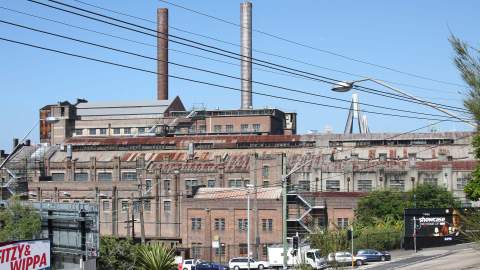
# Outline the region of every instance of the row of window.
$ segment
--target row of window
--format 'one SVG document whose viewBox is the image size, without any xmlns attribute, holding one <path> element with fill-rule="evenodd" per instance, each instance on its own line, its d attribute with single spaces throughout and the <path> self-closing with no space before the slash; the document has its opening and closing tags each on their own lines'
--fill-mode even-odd
<svg viewBox="0 0 480 270">
<path fill-rule="evenodd" d="M 111 128 L 110 130 L 112 135 L 124 135 L 141 134 L 145 134 L 151 127 L 140 127 L 136 128 L 126 127 L 124 128 Z M 106 135 L 109 130 L 108 128 L 94 128 L 82 129 L 78 128 L 80 129 L 75 129 L 74 134 L 77 136 L 87 135 L 91 136 L 102 135 Z M 222 133 L 224 132 L 229 133 L 239 132 L 234 129 L 234 125 L 230 124 L 225 125 L 214 125 L 214 133 Z M 240 124 L 240 132 L 261 132 L 261 125 L 257 123 L 250 126 L 249 124 Z M 206 125 L 200 125 L 198 131 L 200 133 L 206 133 Z M 192 133 L 194 133 L 194 130 L 188 130 Z M 194 129 L 193 125 L 190 129 Z"/>
<path fill-rule="evenodd" d="M 170 212 L 171 210 L 171 200 L 163 200 L 163 211 L 166 212 Z M 125 212 L 129 209 L 129 201 L 126 201 L 126 200 L 121 202 L 121 209 L 124 213 Z M 151 209 L 151 201 L 149 200 L 145 200 L 143 201 L 144 205 L 144 211 L 150 211 Z M 139 209 L 141 205 L 139 201 L 134 201 L 133 204 L 133 208 L 134 212 L 139 212 Z M 110 201 L 103 201 L 103 210 L 105 211 L 109 211 L 110 207 Z"/>
<path fill-rule="evenodd" d="M 132 128 L 129 127 L 125 128 L 111 128 L 111 134 L 115 135 L 119 135 L 144 134 L 151 128 L 149 127 L 144 127 Z M 92 136 L 99 135 L 107 135 L 108 128 L 89 128 L 87 129 L 75 129 L 75 135 L 79 136 L 84 135 L 88 135 Z M 86 131 L 89 133 L 84 133 L 84 131 Z"/>
<path fill-rule="evenodd" d="M 121 175 L 121 181 L 136 181 L 137 179 L 137 173 L 135 172 L 122 172 Z M 97 180 L 100 181 L 112 181 L 113 175 L 112 177 L 112 172 L 98 172 L 97 176 Z M 88 181 L 89 179 L 89 173 L 87 172 L 75 172 L 74 175 L 74 181 Z M 65 181 L 65 173 L 52 173 L 51 176 L 51 180 L 54 181 Z"/>
<path fill-rule="evenodd" d="M 405 180 L 400 177 L 395 176 L 390 179 L 389 184 L 390 189 L 394 190 L 403 191 L 405 188 Z M 357 190 L 361 192 L 369 192 L 373 190 L 373 180 L 357 180 Z M 340 180 L 325 180 L 325 191 L 340 191 Z M 228 182 L 228 187 L 244 187 L 251 182 L 247 179 L 230 179 Z M 121 181 L 137 181 L 137 172 L 121 172 Z M 97 181 L 112 181 L 112 172 L 99 172 L 97 175 Z M 74 175 L 74 181 L 88 181 L 90 175 L 86 172 L 76 172 Z M 461 177 L 457 179 L 457 189 L 462 191 L 471 177 Z M 198 180 L 194 179 L 185 180 L 185 190 L 191 190 L 194 186 L 198 186 L 200 184 Z M 52 181 L 65 181 L 65 173 L 51 173 Z M 432 177 L 425 177 L 423 180 L 423 184 L 438 185 L 438 178 Z M 310 191 L 310 181 L 299 181 L 299 188 L 306 191 Z M 164 180 L 164 190 L 169 191 L 171 190 L 171 180 Z M 216 187 L 216 179 L 210 179 L 206 181 L 208 187 Z M 152 183 L 150 179 L 146 179 L 145 182 L 146 190 L 150 190 L 152 187 Z M 270 182 L 266 179 L 263 183 L 263 187 L 268 187 Z"/>
<path fill-rule="evenodd" d="M 249 180 L 237 179 L 230 179 L 228 183 L 228 187 L 244 187 L 249 184 Z M 137 181 L 137 172 L 121 172 L 121 181 Z M 112 181 L 112 172 L 98 172 L 97 175 L 97 181 Z M 74 175 L 74 181 L 88 181 L 90 175 L 86 172 L 75 172 Z M 186 179 L 185 182 L 185 190 L 190 190 L 194 187 L 200 185 L 199 180 L 195 179 Z M 51 173 L 52 181 L 65 181 L 65 173 Z M 164 190 L 169 191 L 171 190 L 171 180 L 164 180 Z M 208 179 L 207 182 L 207 187 L 216 187 L 216 179 Z M 152 183 L 150 179 L 146 179 L 145 182 L 146 190 L 150 190 L 152 186 Z M 264 181 L 264 186 L 268 186 L 268 181 Z"/>
<path fill-rule="evenodd" d="M 234 125 L 230 124 L 228 124 L 224 126 L 220 125 L 214 125 L 214 133 L 220 133 L 224 132 L 229 133 L 238 132 L 234 129 Z M 240 127 L 240 132 L 249 132 L 251 131 L 256 132 L 260 132 L 261 130 L 261 125 L 259 124 L 251 124 L 252 128 L 250 130 L 250 125 L 248 124 L 241 124 Z"/>
<path fill-rule="evenodd" d="M 225 218 L 215 218 L 214 221 L 214 230 L 219 231 L 224 231 L 226 226 L 226 222 Z M 201 218 L 193 217 L 195 218 L 191 218 L 191 230 L 193 231 L 197 231 L 202 229 L 202 218 Z M 272 232 L 273 230 L 273 219 L 262 219 L 262 231 L 267 232 Z M 247 231 L 248 225 L 248 220 L 246 219 L 237 219 L 237 230 L 240 231 Z"/>
</svg>

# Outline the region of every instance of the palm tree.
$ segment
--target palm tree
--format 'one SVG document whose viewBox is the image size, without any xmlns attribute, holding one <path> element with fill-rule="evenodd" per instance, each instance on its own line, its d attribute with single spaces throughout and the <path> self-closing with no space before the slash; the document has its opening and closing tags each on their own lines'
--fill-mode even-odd
<svg viewBox="0 0 480 270">
<path fill-rule="evenodd" d="M 176 269 L 174 250 L 166 247 L 158 242 L 140 246 L 138 250 L 137 268 L 141 270 L 171 270 Z"/>
</svg>

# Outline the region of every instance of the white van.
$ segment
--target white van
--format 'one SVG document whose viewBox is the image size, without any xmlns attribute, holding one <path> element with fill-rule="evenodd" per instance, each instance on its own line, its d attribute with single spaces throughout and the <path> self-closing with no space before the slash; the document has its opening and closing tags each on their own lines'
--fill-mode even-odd
<svg viewBox="0 0 480 270">
<path fill-rule="evenodd" d="M 289 268 L 299 266 L 303 264 L 306 264 L 310 266 L 314 269 L 324 269 L 328 267 L 327 263 L 325 259 L 321 257 L 318 249 L 310 249 L 310 245 L 304 245 L 300 246 L 298 251 L 295 255 L 292 247 L 289 247 L 287 253 L 287 265 Z M 283 268 L 283 245 L 275 245 L 273 246 L 269 246 L 267 250 L 268 252 L 268 259 L 271 267 L 277 269 Z"/>
</svg>

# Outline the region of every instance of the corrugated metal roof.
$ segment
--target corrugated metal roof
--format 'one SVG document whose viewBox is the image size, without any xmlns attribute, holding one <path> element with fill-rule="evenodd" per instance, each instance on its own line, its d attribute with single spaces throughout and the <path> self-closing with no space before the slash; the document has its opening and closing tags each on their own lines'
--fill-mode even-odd
<svg viewBox="0 0 480 270">
<path fill-rule="evenodd" d="M 442 170 L 443 166 L 446 166 L 451 165 L 453 170 L 465 170 L 470 171 L 474 170 L 477 164 L 477 161 L 473 160 L 464 160 L 460 161 L 436 161 L 422 162 L 418 162 L 416 163 L 416 167 L 420 170 Z"/>
<path fill-rule="evenodd" d="M 226 144 L 246 143 L 285 142 L 293 142 L 300 141 L 300 135 L 264 135 L 260 136 L 240 135 L 214 135 L 216 136 L 208 135 L 197 135 L 195 136 L 163 137 L 140 136 L 134 137 L 74 137 L 66 140 L 65 144 L 80 145 L 160 145 L 168 144 L 171 145 L 175 145 L 179 147 L 187 147 L 189 143 L 203 143 Z"/>
<path fill-rule="evenodd" d="M 358 133 L 350 134 L 315 134 L 311 135 L 307 134 L 302 136 L 303 140 L 318 140 L 343 141 L 357 141 L 380 140 L 409 140 L 414 139 L 418 140 L 425 139 L 459 139 L 467 137 L 474 134 L 474 132 L 463 131 L 456 131 L 454 132 L 438 132 L 416 133 L 374 133 L 362 134 Z"/>
<path fill-rule="evenodd" d="M 240 199 L 247 199 L 247 190 L 238 188 L 200 188 L 194 197 L 196 199 L 233 199 L 231 200 Z M 281 199 L 282 189 L 278 187 L 272 187 L 270 188 L 257 188 L 257 199 Z M 251 199 L 254 196 L 252 190 Z"/>
<path fill-rule="evenodd" d="M 153 100 L 149 101 L 141 101 L 119 102 L 95 102 L 81 103 L 76 106 L 77 110 L 77 115 L 81 116 L 107 116 L 130 115 L 149 115 L 154 114 L 159 115 L 163 115 L 166 110 L 171 104 L 174 100 Z"/>
</svg>

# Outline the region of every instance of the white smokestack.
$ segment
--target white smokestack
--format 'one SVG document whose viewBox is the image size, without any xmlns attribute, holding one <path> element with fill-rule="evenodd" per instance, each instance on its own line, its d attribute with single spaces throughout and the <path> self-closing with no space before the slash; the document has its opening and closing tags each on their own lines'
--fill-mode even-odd
<svg viewBox="0 0 480 270">
<path fill-rule="evenodd" d="M 241 66 L 241 79 L 242 77 L 241 86 L 242 91 L 241 94 L 241 109 L 251 109 L 252 107 L 252 43 L 252 3 L 247 1 L 240 4 L 241 10 L 241 53 L 242 57 Z"/>
</svg>

